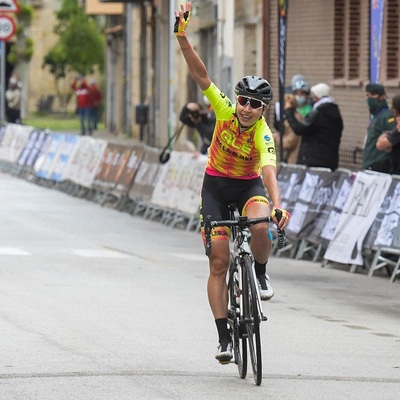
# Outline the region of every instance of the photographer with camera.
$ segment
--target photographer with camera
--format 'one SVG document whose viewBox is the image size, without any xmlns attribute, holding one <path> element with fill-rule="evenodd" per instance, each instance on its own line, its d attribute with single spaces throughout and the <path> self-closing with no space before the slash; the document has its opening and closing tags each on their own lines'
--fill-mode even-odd
<svg viewBox="0 0 400 400">
<path fill-rule="evenodd" d="M 200 150 L 200 154 L 207 154 L 207 150 L 211 142 L 216 120 L 215 115 L 211 107 L 207 109 L 203 107 L 199 104 L 194 102 L 190 102 L 183 107 L 181 111 L 180 117 L 180 121 L 184 124 L 188 126 L 197 130 L 202 140 L 202 144 Z"/>
</svg>

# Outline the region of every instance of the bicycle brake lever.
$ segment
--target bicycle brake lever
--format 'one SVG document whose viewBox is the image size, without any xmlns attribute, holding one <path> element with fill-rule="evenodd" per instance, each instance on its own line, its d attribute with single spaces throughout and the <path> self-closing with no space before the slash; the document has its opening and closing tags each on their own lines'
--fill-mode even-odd
<svg viewBox="0 0 400 400">
<path fill-rule="evenodd" d="M 278 235 L 277 245 L 278 249 L 284 248 L 283 247 L 286 240 L 285 233 L 285 231 L 281 229 L 280 230 L 278 226 L 277 231 L 277 237 Z M 275 209 L 275 216 L 278 221 L 279 222 L 282 218 L 283 214 L 281 210 L 279 209 Z"/>
<path fill-rule="evenodd" d="M 275 209 L 275 215 L 279 223 L 280 219 L 281 221 L 282 215 L 282 211 L 279 209 Z"/>
</svg>

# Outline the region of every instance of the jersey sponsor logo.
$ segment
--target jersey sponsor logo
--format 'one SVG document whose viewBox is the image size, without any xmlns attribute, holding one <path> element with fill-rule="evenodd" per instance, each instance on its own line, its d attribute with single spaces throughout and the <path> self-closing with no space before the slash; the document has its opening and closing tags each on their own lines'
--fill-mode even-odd
<svg viewBox="0 0 400 400">
<path fill-rule="evenodd" d="M 232 104 L 229 98 L 221 91 L 220 92 L 220 96 L 224 101 L 225 99 L 225 103 L 230 107 L 232 107 Z"/>
<path fill-rule="evenodd" d="M 232 156 L 240 159 L 244 161 L 251 161 L 252 159 L 252 157 L 241 154 L 237 151 L 231 148 L 232 147 L 227 147 L 223 142 L 222 143 L 218 137 L 216 140 L 216 142 L 221 150 L 226 153 Z"/>
<path fill-rule="evenodd" d="M 221 138 L 222 142 L 220 143 L 220 147 L 225 145 L 224 144 L 224 143 L 232 149 L 231 151 L 237 150 L 242 152 L 246 154 L 246 155 L 250 154 L 252 147 L 250 143 L 246 142 L 247 143 L 242 143 L 239 138 L 236 137 L 233 133 L 226 130 L 221 131 Z"/>
<path fill-rule="evenodd" d="M 218 227 L 220 228 L 214 229 L 216 228 L 212 229 L 211 235 L 212 239 L 221 238 L 229 238 L 229 233 L 227 229 L 223 227 Z"/>
<path fill-rule="evenodd" d="M 266 142 L 272 141 L 271 140 L 271 138 L 267 135 L 265 135 L 264 138 Z"/>
<path fill-rule="evenodd" d="M 275 154 L 275 148 L 273 147 L 268 147 L 267 149 L 268 153 Z"/>
</svg>

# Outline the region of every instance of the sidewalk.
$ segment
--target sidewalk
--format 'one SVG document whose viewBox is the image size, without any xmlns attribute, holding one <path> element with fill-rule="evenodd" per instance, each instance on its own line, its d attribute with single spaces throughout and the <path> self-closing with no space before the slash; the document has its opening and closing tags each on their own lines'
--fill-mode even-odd
<svg viewBox="0 0 400 400">
<path fill-rule="evenodd" d="M 128 145 L 141 144 L 140 140 L 136 138 L 130 137 L 124 134 L 120 133 L 121 134 L 116 134 L 111 132 L 107 129 L 98 129 L 93 133 L 92 137 L 97 139 L 101 139 L 115 143 L 118 143 Z M 79 135 L 79 131 L 70 131 L 72 132 L 67 132 L 69 133 Z"/>
</svg>

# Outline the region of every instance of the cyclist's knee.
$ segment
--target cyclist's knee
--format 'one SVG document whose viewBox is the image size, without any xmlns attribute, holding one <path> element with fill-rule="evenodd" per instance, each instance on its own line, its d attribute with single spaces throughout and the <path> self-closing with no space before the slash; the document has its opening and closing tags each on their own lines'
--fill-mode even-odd
<svg viewBox="0 0 400 400">
<path fill-rule="evenodd" d="M 252 236 L 251 240 L 263 240 L 263 241 L 271 239 L 269 238 L 268 229 L 268 224 L 261 223 L 263 224 L 257 224 L 252 227 L 251 228 L 251 236 Z"/>
<path fill-rule="evenodd" d="M 228 269 L 229 263 L 229 254 L 225 255 L 221 254 L 217 254 L 217 255 L 214 254 L 210 259 L 210 274 L 214 275 L 215 276 L 225 276 Z"/>
</svg>

